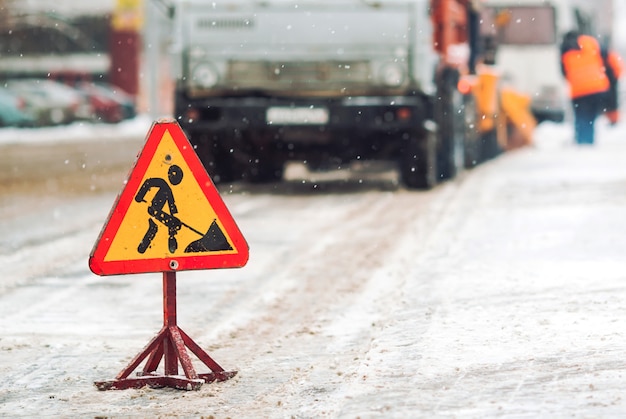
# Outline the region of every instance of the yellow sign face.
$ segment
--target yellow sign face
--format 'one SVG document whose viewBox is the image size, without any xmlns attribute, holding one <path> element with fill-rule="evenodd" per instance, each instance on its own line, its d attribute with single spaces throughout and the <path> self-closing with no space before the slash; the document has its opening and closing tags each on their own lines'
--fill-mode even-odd
<svg viewBox="0 0 626 419">
<path fill-rule="evenodd" d="M 166 131 L 151 163 L 142 180 L 141 187 L 129 208 L 105 257 L 105 261 L 117 260 L 161 258 L 185 255 L 187 245 L 201 239 L 215 221 L 222 232 L 223 230 L 217 216 L 196 182 L 191 171 L 173 141 L 170 132 Z M 172 168 L 179 170 L 183 177 L 179 184 L 173 185 L 169 181 L 168 172 L 173 173 Z M 233 245 L 226 235 L 227 249 L 212 251 L 199 251 L 196 253 L 232 253 Z M 193 225 L 186 224 L 184 220 L 193 220 Z M 180 224 L 173 220 L 177 218 Z M 202 218 L 195 215 L 202 214 Z M 157 212 L 162 210 L 164 214 Z"/>
<path fill-rule="evenodd" d="M 246 243 L 194 151 L 177 123 L 166 123 L 155 125 L 121 195 L 120 195 L 90 259 L 90 266 L 95 273 L 103 275 L 111 274 L 243 266 L 247 261 L 248 251 Z"/>
</svg>

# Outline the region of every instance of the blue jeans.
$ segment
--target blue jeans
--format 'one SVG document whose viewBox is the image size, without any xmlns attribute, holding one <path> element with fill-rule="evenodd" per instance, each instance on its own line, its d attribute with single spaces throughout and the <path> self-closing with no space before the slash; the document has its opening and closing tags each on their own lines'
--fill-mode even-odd
<svg viewBox="0 0 626 419">
<path fill-rule="evenodd" d="M 575 138 L 577 144 L 593 144 L 595 137 L 595 120 L 602 111 L 602 109 L 605 97 L 605 93 L 598 93 L 595 94 L 579 97 L 572 100 L 575 124 Z"/>
</svg>

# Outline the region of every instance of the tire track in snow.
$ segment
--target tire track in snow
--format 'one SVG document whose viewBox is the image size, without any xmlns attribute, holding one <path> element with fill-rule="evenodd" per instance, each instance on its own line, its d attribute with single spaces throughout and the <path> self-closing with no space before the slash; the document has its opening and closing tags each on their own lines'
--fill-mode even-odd
<svg viewBox="0 0 626 419">
<path fill-rule="evenodd" d="M 300 412 L 312 409 L 313 415 L 334 405 L 345 381 L 357 378 L 357 371 L 349 367 L 356 359 L 363 360 L 369 350 L 373 336 L 384 324 L 384 314 L 392 307 L 398 296 L 397 286 L 403 282 L 403 266 L 398 267 L 399 276 L 390 277 L 382 268 L 389 265 L 389 258 L 410 264 L 411 258 L 401 247 L 406 240 L 427 240 L 430 230 L 436 225 L 440 215 L 433 207 L 444 207 L 449 193 L 440 189 L 427 193 L 402 192 L 381 194 L 375 193 L 353 197 L 358 204 L 349 207 L 327 224 L 317 218 L 308 221 L 317 226 L 321 239 L 313 244 L 304 237 L 299 245 L 308 249 L 282 269 L 278 288 L 262 289 L 255 304 L 245 306 L 251 311 L 247 323 L 232 331 L 233 341 L 228 344 L 228 357 L 240 363 L 239 385 L 247 388 L 246 395 L 254 395 L 254 400 L 245 399 L 239 400 L 246 412 L 262 411 L 267 405 L 280 405 L 282 409 Z M 295 393 L 311 401 L 309 406 L 291 405 L 285 395 Z M 262 388 L 256 387 L 249 379 L 256 376 L 267 376 Z M 295 369 L 280 369 L 282 360 L 301 365 Z M 229 393 L 223 397 L 238 399 L 242 396 Z M 415 206 L 415 212 L 406 210 Z"/>
</svg>

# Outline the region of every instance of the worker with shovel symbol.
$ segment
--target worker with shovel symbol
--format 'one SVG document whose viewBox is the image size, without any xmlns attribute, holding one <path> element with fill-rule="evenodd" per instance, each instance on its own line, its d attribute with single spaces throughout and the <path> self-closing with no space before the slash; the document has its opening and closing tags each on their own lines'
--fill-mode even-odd
<svg viewBox="0 0 626 419">
<path fill-rule="evenodd" d="M 149 215 L 153 218 L 148 219 L 149 225 L 147 230 L 137 249 L 140 254 L 145 253 L 155 236 L 158 230 L 158 226 L 153 219 L 165 225 L 168 229 L 168 248 L 170 253 L 174 253 L 178 247 L 176 235 L 181 228 L 183 224 L 178 218 L 174 216 L 178 211 L 175 204 L 172 190 L 169 184 L 163 178 L 150 178 L 145 180 L 134 199 L 137 202 L 146 202 L 144 199 L 148 191 L 153 188 L 158 188 L 147 210 Z M 171 185 L 178 185 L 182 181 L 183 175 L 182 169 L 177 165 L 171 165 L 168 171 L 168 178 Z M 164 211 L 164 208 L 167 203 L 169 212 Z"/>
<path fill-rule="evenodd" d="M 147 210 L 151 218 L 148 219 L 149 225 L 147 230 L 137 249 L 139 253 L 144 254 L 150 246 L 158 230 L 158 226 L 155 220 L 165 225 L 168 229 L 169 238 L 168 247 L 170 253 L 174 253 L 178 247 L 176 236 L 182 225 L 202 237 L 193 241 L 184 249 L 184 253 L 198 253 L 210 251 L 227 251 L 233 249 L 215 219 L 205 233 L 199 231 L 176 217 L 177 211 L 172 190 L 170 184 L 174 186 L 181 183 L 183 176 L 182 168 L 173 164 L 168 171 L 169 184 L 163 178 L 149 178 L 145 180 L 134 198 L 136 202 L 148 202 L 143 199 L 151 188 L 158 188 Z M 169 213 L 163 210 L 167 203 Z"/>
</svg>

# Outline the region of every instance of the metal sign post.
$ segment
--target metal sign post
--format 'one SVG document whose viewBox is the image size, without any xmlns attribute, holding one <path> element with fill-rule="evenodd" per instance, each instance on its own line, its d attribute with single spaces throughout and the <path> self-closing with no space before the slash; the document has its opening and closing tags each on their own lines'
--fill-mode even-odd
<svg viewBox="0 0 626 419">
<path fill-rule="evenodd" d="M 168 387 L 185 390 L 197 390 L 205 383 L 228 380 L 236 375 L 238 371 L 226 371 L 219 365 L 177 325 L 176 282 L 176 272 L 163 272 L 163 301 L 164 323 L 162 329 L 130 363 L 127 367 L 120 372 L 114 380 L 98 382 L 94 383 L 99 390 L 108 390 L 150 387 L 155 388 Z M 187 347 L 213 372 L 198 374 L 195 370 L 188 352 Z M 142 371 L 137 373 L 138 378 L 127 378 L 141 363 L 146 357 L 147 359 Z M 163 358 L 164 374 L 158 374 L 156 371 Z M 179 362 L 184 372 L 184 377 L 179 374 Z"/>
<path fill-rule="evenodd" d="M 162 329 L 114 380 L 94 383 L 99 390 L 138 388 L 145 386 L 197 390 L 206 382 L 223 381 L 233 377 L 237 371 L 225 371 L 182 330 L 177 326 L 176 305 L 176 272 L 183 270 L 243 267 L 248 262 L 249 252 L 248 245 L 205 169 L 178 123 L 173 120 L 163 120 L 154 124 L 121 193 L 118 197 L 90 255 L 89 268 L 98 276 L 154 272 L 163 273 L 163 300 L 164 322 Z M 210 369 L 210 373 L 196 374 L 187 348 Z M 137 379 L 128 377 L 145 360 L 143 370 L 137 373 Z M 164 371 L 161 375 L 155 371 L 163 359 Z M 179 364 L 185 373 L 179 376 Z"/>
</svg>

